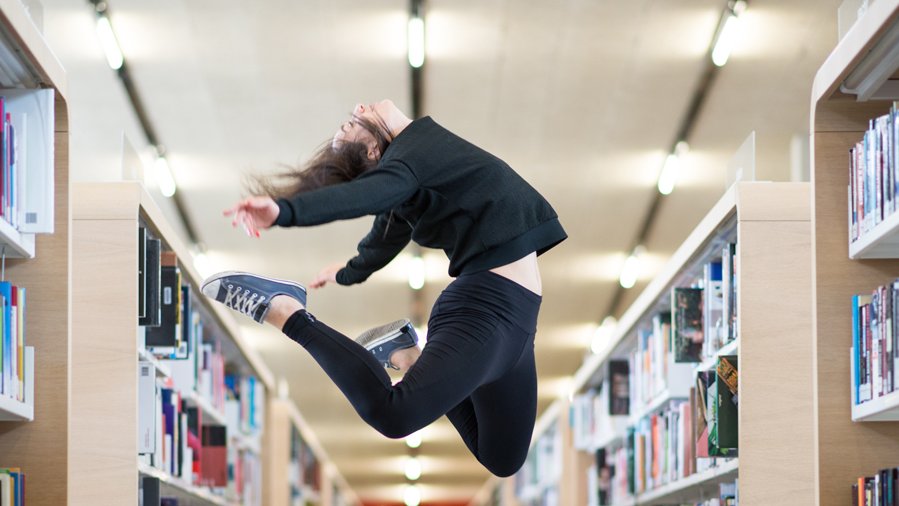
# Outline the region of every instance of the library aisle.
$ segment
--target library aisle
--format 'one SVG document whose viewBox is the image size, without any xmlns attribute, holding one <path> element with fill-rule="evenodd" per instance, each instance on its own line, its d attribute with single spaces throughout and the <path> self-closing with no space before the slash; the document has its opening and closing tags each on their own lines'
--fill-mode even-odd
<svg viewBox="0 0 899 506">
<path fill-rule="evenodd" d="M 899 0 L 740 0 L 522 1 L 350 0 L 339 2 L 140 0 L 0 0 L 0 506 L 893 506 L 899 497 Z M 203 291 L 204 281 L 222 271 L 244 271 L 307 286 L 308 312 L 290 321 L 295 340 L 252 319 L 270 317 L 271 295 L 223 283 L 216 299 Z M 376 356 L 412 335 L 428 357 L 411 370 L 373 369 L 348 352 L 367 352 L 341 337 L 309 330 L 325 324 L 350 338 L 392 322 L 401 329 L 366 347 Z M 507 361 L 530 373 L 530 345 L 491 355 L 494 343 L 531 331 L 526 312 L 540 301 L 533 347 L 536 381 L 503 382 Z M 501 289 L 495 310 L 471 288 L 478 278 Z M 246 198 L 261 195 L 258 213 L 223 213 Z M 454 330 L 443 325 L 456 304 L 474 308 Z M 415 388 L 441 391 L 396 410 Z M 450 369 L 443 360 L 480 333 Z M 311 177 L 312 160 L 321 160 L 328 177 Z M 473 372 L 481 362 L 490 364 L 483 379 Z M 392 359 L 415 359 L 411 346 Z M 504 408 L 512 392 L 524 401 Z"/>
</svg>

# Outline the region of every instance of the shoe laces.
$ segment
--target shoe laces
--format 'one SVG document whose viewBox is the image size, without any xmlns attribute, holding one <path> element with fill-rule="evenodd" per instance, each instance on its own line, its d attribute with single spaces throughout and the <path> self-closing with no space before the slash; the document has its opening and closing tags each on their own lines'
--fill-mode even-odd
<svg viewBox="0 0 899 506">
<path fill-rule="evenodd" d="M 227 294 L 223 304 L 237 311 L 245 314 L 254 318 L 257 308 L 265 301 L 265 297 L 248 289 L 244 289 L 239 286 L 235 287 L 233 284 L 227 284 Z"/>
</svg>

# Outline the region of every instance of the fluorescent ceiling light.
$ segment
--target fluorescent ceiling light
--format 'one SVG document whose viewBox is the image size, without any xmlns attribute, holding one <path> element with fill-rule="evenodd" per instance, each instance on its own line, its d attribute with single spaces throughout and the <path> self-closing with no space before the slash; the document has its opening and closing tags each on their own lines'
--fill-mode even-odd
<svg viewBox="0 0 899 506">
<path fill-rule="evenodd" d="M 405 462 L 405 477 L 409 480 L 413 481 L 417 480 L 421 477 L 422 471 L 422 466 L 420 460 L 416 457 L 408 457 Z"/>
<path fill-rule="evenodd" d="M 410 260 L 408 274 L 408 282 L 410 287 L 415 290 L 420 290 L 425 285 L 425 264 L 424 260 L 421 256 L 415 255 Z"/>
<path fill-rule="evenodd" d="M 613 334 L 618 320 L 612 316 L 607 316 L 597 328 L 593 336 L 591 343 L 591 349 L 592 353 L 597 354 L 603 350 L 607 345 Z"/>
<path fill-rule="evenodd" d="M 176 191 L 176 184 L 172 172 L 166 159 L 164 156 L 158 156 L 154 165 L 156 181 L 162 194 L 166 197 L 170 197 L 174 195 Z"/>
<path fill-rule="evenodd" d="M 419 506 L 421 499 L 421 494 L 418 485 L 407 485 L 404 489 L 403 498 L 405 506 Z"/>
<path fill-rule="evenodd" d="M 108 64 L 113 70 L 117 70 L 121 68 L 124 62 L 124 58 L 112 28 L 108 16 L 102 15 L 97 18 L 97 31 L 100 42 L 106 56 Z"/>
<path fill-rule="evenodd" d="M 723 25 L 714 43 L 712 54 L 712 60 L 715 65 L 722 68 L 727 62 L 739 34 L 740 17 L 746 7 L 746 2 L 741 0 L 736 2 L 733 8 L 727 15 Z"/>
<path fill-rule="evenodd" d="M 406 445 L 410 448 L 417 448 L 421 446 L 422 442 L 422 438 L 420 432 L 416 432 L 404 438 Z"/>
<path fill-rule="evenodd" d="M 640 256 L 644 250 L 639 245 L 625 261 L 620 274 L 619 281 L 620 284 L 623 288 L 628 289 L 632 288 L 635 284 L 639 276 L 640 270 Z"/>
<path fill-rule="evenodd" d="M 409 64 L 415 68 L 419 68 L 423 65 L 425 58 L 425 43 L 424 22 L 421 17 L 416 16 L 409 19 L 407 30 L 408 58 Z"/>
<path fill-rule="evenodd" d="M 675 154 L 669 154 L 666 158 L 657 183 L 658 191 L 664 195 L 669 195 L 675 187 L 679 171 L 680 162 L 679 157 Z"/>
</svg>

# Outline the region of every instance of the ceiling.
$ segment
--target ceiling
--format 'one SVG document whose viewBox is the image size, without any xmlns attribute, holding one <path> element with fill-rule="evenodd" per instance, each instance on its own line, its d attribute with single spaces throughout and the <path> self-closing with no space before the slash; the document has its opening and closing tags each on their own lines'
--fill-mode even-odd
<svg viewBox="0 0 899 506">
<path fill-rule="evenodd" d="M 537 341 L 540 410 L 566 391 L 569 379 L 581 363 L 598 320 L 605 315 L 616 289 L 618 272 L 654 194 L 655 180 L 705 65 L 704 61 L 724 0 L 429 0 L 426 4 L 428 58 L 424 73 L 424 112 L 449 129 L 506 160 L 553 204 L 571 238 L 540 259 L 545 291 Z M 254 240 L 230 228 L 219 212 L 242 196 L 242 176 L 301 162 L 332 133 L 356 103 L 392 98 L 402 110 L 410 111 L 409 71 L 405 58 L 405 0 L 153 0 L 109 0 L 112 22 L 152 123 L 166 148 L 189 216 L 209 250 L 211 269 L 241 269 L 308 282 L 323 265 L 350 258 L 371 223 L 368 218 L 307 229 L 274 230 Z M 743 36 L 713 85 L 688 140 L 691 148 L 676 191 L 664 200 L 645 244 L 647 253 L 638 285 L 626 293 L 618 313 L 628 305 L 724 190 L 727 162 L 751 131 L 757 132 L 757 179 L 788 180 L 806 164 L 810 92 L 814 72 L 835 44 L 837 0 L 752 0 L 746 13 Z M 140 151 L 147 147 L 120 86 L 99 50 L 87 0 L 44 0 L 44 31 L 68 72 L 73 180 L 118 180 L 122 131 Z M 371 502 L 400 500 L 405 444 L 384 438 L 365 425 L 303 350 L 276 332 L 246 324 L 246 332 L 275 374 L 288 380 L 291 395 L 341 473 L 360 497 Z M 350 337 L 371 326 L 410 315 L 413 305 L 403 257 L 361 286 L 328 288 L 310 294 L 310 311 Z M 468 501 L 488 477 L 444 419 L 423 430 L 423 501 Z M 428 282 L 422 292 L 428 307 L 449 281 L 442 252 L 427 252 Z"/>
</svg>

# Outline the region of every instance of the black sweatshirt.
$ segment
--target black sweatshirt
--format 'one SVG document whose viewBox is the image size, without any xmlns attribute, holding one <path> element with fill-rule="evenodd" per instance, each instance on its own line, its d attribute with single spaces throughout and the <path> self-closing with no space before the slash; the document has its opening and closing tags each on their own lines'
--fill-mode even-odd
<svg viewBox="0 0 899 506">
<path fill-rule="evenodd" d="M 375 214 L 374 226 L 358 245 L 358 252 L 337 275 L 337 282 L 343 285 L 358 284 L 386 265 L 412 240 L 425 247 L 443 249 L 450 260 L 449 273 L 451 277 L 487 270 L 510 263 L 536 251 L 538 255 L 550 249 L 567 237 L 554 210 L 544 198 L 503 161 L 446 130 L 428 117 L 412 121 L 389 145 L 376 167 L 352 181 L 298 194 L 288 199 L 277 199 L 280 212 L 275 224 L 281 226 L 309 226 Z"/>
</svg>

